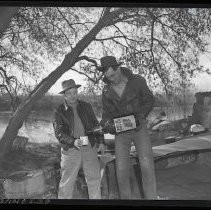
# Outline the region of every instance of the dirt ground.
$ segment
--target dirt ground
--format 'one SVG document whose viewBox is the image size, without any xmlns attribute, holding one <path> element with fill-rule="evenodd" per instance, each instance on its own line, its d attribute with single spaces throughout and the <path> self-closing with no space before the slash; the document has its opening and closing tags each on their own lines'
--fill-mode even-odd
<svg viewBox="0 0 211 210">
<path fill-rule="evenodd" d="M 44 169 L 51 167 L 58 171 L 59 165 L 59 155 L 58 150 L 59 149 L 54 146 L 44 145 L 35 144 L 31 143 L 28 147 L 27 150 L 12 150 L 7 153 L 4 160 L 0 162 L 0 198 L 6 198 L 4 197 L 3 188 L 3 181 L 8 178 L 12 173 L 22 171 L 28 172 L 37 170 Z M 56 173 L 54 178 L 53 176 L 52 179 L 48 179 L 46 183 L 48 185 L 55 186 L 55 189 L 52 191 L 55 191 L 57 186 L 56 187 L 57 182 L 55 179 L 59 180 Z M 12 180 L 14 180 L 18 181 L 23 179 L 23 177 L 13 177 Z M 56 198 L 55 193 L 57 192 L 52 192 L 52 198 Z"/>
<path fill-rule="evenodd" d="M 188 163 L 190 164 L 179 166 L 173 168 L 162 170 L 156 170 L 158 193 L 161 197 L 167 198 L 169 200 L 210 200 L 211 198 L 211 167 L 197 163 Z"/>
<path fill-rule="evenodd" d="M 171 168 L 160 169 L 156 169 L 156 175 L 157 183 L 158 195 L 165 200 L 211 200 L 211 152 L 207 153 L 206 152 L 199 156 L 196 161 L 182 165 Z M 8 155 L 6 159 L 2 162 L 0 170 L 0 180 L 2 180 L 12 173 L 12 172 L 24 170 L 32 170 L 44 168 L 50 164 L 57 169 L 59 168 L 58 163 L 60 162 L 51 161 L 47 158 L 43 156 L 38 156 L 29 152 L 17 151 Z M 87 187 L 82 173 L 80 171 L 80 175 L 77 181 L 76 186 L 75 195 L 75 199 L 87 199 Z M 58 185 L 59 178 L 57 175 L 55 183 L 55 179 L 47 184 L 55 186 L 54 192 L 53 190 L 49 198 L 56 198 L 56 181 Z M 0 198 L 4 198 L 2 186 L 0 189 Z M 42 149 L 44 152 L 46 148 L 42 147 Z M 42 194 L 40 197 L 35 198 L 42 198 Z"/>
</svg>

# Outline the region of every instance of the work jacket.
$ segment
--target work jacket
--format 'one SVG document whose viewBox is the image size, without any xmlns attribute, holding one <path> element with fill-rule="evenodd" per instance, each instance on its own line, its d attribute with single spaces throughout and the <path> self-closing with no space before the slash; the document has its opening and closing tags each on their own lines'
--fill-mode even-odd
<svg viewBox="0 0 211 210">
<path fill-rule="evenodd" d="M 148 87 L 146 83 L 146 81 L 142 76 L 135 74 L 132 73 L 128 68 L 122 67 L 121 68 L 122 74 L 126 76 L 128 80 L 128 81 L 121 97 L 119 97 L 112 87 L 110 82 L 105 76 L 103 80 L 106 83 L 103 89 L 102 94 L 102 102 L 103 108 L 102 119 L 101 124 L 103 124 L 107 121 L 114 118 L 128 115 L 133 114 L 138 117 L 140 121 L 146 118 L 151 110 L 152 110 L 154 102 L 154 98 L 152 93 Z"/>
<path fill-rule="evenodd" d="M 72 107 L 67 105 L 66 101 L 65 103 L 61 104 L 55 111 L 53 124 L 55 135 L 58 140 L 61 144 L 62 148 L 66 150 L 69 148 L 74 147 L 74 142 L 75 138 L 73 137 L 74 125 L 74 115 Z M 91 133 L 87 134 L 87 132 L 93 130 L 94 127 L 99 125 L 99 124 L 98 120 L 97 120 L 93 110 L 91 104 L 88 103 L 80 100 L 78 100 L 77 111 L 85 130 L 85 135 L 87 135 L 89 139 L 90 143 L 92 147 L 94 146 L 96 142 L 101 143 L 103 142 L 103 135 Z"/>
</svg>

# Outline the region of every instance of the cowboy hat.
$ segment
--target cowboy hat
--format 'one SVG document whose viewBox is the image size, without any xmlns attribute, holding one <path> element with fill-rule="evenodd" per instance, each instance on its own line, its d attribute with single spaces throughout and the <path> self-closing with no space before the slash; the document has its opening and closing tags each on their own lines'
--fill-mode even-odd
<svg viewBox="0 0 211 210">
<path fill-rule="evenodd" d="M 101 66 L 97 68 L 98 71 L 103 72 L 107 69 L 106 68 L 113 66 L 119 66 L 123 63 L 121 62 L 117 63 L 119 62 L 117 62 L 115 57 L 113 56 L 104 56 L 106 57 L 102 57 L 100 60 L 101 62 Z"/>
<path fill-rule="evenodd" d="M 62 89 L 64 89 L 60 92 L 58 93 L 60 94 L 64 94 L 64 92 L 70 89 L 75 88 L 79 88 L 81 85 L 74 83 L 76 82 L 72 79 L 68 79 L 70 80 L 64 80 L 62 83 Z"/>
</svg>

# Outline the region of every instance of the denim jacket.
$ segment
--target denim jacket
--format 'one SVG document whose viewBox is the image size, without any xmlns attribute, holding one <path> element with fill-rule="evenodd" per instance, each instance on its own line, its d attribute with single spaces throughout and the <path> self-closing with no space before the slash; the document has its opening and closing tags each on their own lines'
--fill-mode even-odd
<svg viewBox="0 0 211 210">
<path fill-rule="evenodd" d="M 74 124 L 74 114 L 71 106 L 68 106 L 67 103 L 62 103 L 56 110 L 54 114 L 54 119 L 53 124 L 55 135 L 58 140 L 61 144 L 62 148 L 66 150 L 69 148 L 74 147 L 74 140 L 75 140 L 73 136 Z M 99 124 L 98 120 L 97 120 L 93 110 L 91 104 L 88 103 L 80 100 L 78 100 L 77 111 L 85 130 L 85 134 L 88 135 L 88 136 L 91 146 L 95 146 L 94 145 L 97 140 L 99 144 L 100 143 L 104 140 L 102 135 L 92 134 L 86 134 L 86 132 L 92 130 L 95 126 L 99 125 Z"/>
<path fill-rule="evenodd" d="M 154 102 L 154 98 L 152 93 L 148 87 L 146 83 L 146 81 L 142 76 L 135 74 L 134 74 L 128 69 L 124 67 L 120 67 L 123 74 L 127 77 L 128 81 L 125 88 L 121 98 L 120 98 L 111 86 L 110 83 L 106 77 L 105 76 L 103 80 L 106 84 L 103 89 L 102 96 L 103 111 L 101 124 L 102 123 L 103 124 L 107 121 L 116 117 L 118 117 L 126 115 L 135 114 L 140 119 L 145 119 L 148 115 L 151 110 L 152 110 Z"/>
</svg>

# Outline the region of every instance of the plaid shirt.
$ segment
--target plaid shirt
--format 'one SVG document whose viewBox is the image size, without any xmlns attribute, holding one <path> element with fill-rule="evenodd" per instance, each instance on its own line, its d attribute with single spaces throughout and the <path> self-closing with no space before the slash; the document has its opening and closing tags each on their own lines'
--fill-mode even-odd
<svg viewBox="0 0 211 210">
<path fill-rule="evenodd" d="M 62 147 L 66 150 L 69 148 L 74 146 L 74 142 L 75 138 L 73 136 L 74 117 L 72 107 L 67 105 L 66 101 L 65 103 L 61 104 L 56 110 L 54 114 L 54 119 L 53 124 L 55 135 L 58 140 L 61 144 Z M 88 131 L 92 130 L 95 126 L 99 125 L 99 124 L 98 120 L 97 120 L 93 110 L 91 104 L 88 103 L 80 100 L 78 100 L 78 103 L 77 108 L 78 114 L 81 120 L 85 130 L 85 134 Z M 99 143 L 103 142 L 103 135 L 95 134 L 90 134 L 88 135 L 91 146 L 95 146 L 94 145 L 97 140 Z"/>
<path fill-rule="evenodd" d="M 146 118 L 150 111 L 152 110 L 154 102 L 154 98 L 152 93 L 148 87 L 146 83 L 146 81 L 142 76 L 135 74 L 134 74 L 128 69 L 124 67 L 120 67 L 123 74 L 127 77 L 128 81 L 126 85 L 125 89 L 120 99 L 120 97 L 119 97 L 112 87 L 110 83 L 106 77 L 105 76 L 103 80 L 106 84 L 104 87 L 102 94 L 103 111 L 101 124 L 102 123 L 103 124 L 107 121 L 114 118 L 127 115 L 134 114 L 140 119 Z"/>
</svg>

